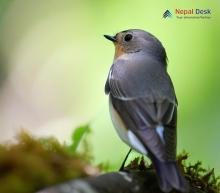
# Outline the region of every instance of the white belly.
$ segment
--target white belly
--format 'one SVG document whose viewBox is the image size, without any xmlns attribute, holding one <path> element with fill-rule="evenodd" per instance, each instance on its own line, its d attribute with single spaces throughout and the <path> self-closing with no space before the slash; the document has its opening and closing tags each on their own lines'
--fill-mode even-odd
<svg viewBox="0 0 220 193">
<path fill-rule="evenodd" d="M 116 111 L 113 106 L 110 97 L 109 99 L 109 108 L 111 119 L 116 130 L 120 138 L 126 143 L 128 143 L 128 136 L 127 132 L 128 132 L 122 120 Z"/>
<path fill-rule="evenodd" d="M 110 115 L 114 126 L 120 138 L 129 146 L 139 152 L 143 154 L 147 155 L 147 153 L 146 149 L 134 134 L 132 131 L 128 130 L 117 112 L 114 108 L 112 104 L 110 97 L 109 99 L 109 105 Z"/>
</svg>

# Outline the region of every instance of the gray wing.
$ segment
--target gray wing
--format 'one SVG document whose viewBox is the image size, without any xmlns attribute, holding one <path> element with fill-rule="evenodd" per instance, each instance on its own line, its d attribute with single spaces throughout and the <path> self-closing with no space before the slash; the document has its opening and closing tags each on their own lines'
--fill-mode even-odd
<svg viewBox="0 0 220 193">
<path fill-rule="evenodd" d="M 174 90 L 173 85 L 168 74 L 167 74 L 165 65 L 150 59 L 146 58 L 135 62 L 135 65 L 128 60 L 117 60 L 112 66 L 110 70 L 108 78 L 106 82 L 106 86 L 105 86 L 107 93 L 110 92 L 115 98 L 122 99 L 127 99 L 125 100 L 143 97 L 148 98 L 148 100 L 152 102 L 156 100 L 159 101 L 168 100 L 171 102 L 177 102 Z"/>
<path fill-rule="evenodd" d="M 160 160 L 164 161 L 167 160 L 175 160 L 176 154 L 176 131 L 177 103 L 172 83 L 169 76 L 164 68 L 161 64 L 151 60 L 145 61 L 142 60 L 135 63 L 135 66 L 127 61 L 121 60 L 114 64 L 111 69 L 105 87 L 106 93 L 110 93 L 111 100 L 116 111 L 118 112 L 127 128 L 135 134 L 144 145 L 149 152 Z M 162 131 L 158 131 L 158 126 L 161 126 L 165 129 Z"/>
<path fill-rule="evenodd" d="M 147 98 L 141 98 L 130 100 L 125 101 L 125 100 L 118 99 L 111 95 L 110 95 L 113 106 L 120 116 L 126 126 L 126 128 L 132 131 L 144 145 L 148 152 L 153 155 L 158 159 L 162 161 L 174 161 L 176 158 L 176 130 L 177 112 L 176 105 L 166 100 L 162 102 L 158 103 L 154 102 L 154 103 L 149 102 Z M 160 126 L 165 129 L 162 131 L 157 130 L 157 128 L 161 129 Z"/>
</svg>

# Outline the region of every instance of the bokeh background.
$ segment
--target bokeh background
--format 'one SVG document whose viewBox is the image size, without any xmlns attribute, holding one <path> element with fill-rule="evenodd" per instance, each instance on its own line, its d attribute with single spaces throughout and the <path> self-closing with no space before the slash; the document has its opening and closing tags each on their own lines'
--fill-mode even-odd
<svg viewBox="0 0 220 193">
<path fill-rule="evenodd" d="M 46 136 L 50 135 L 58 137 L 60 141 L 69 141 L 71 133 L 76 126 L 90 122 L 93 130 L 90 139 L 95 163 L 106 162 L 110 164 L 111 169 L 117 169 L 129 148 L 121 142 L 113 128 L 108 111 L 108 97 L 104 95 L 104 84 L 113 58 L 114 50 L 113 45 L 103 38 L 103 34 L 114 34 L 119 31 L 131 28 L 139 28 L 149 31 L 158 37 L 166 48 L 169 60 L 169 66 L 168 70 L 175 86 L 179 104 L 178 139 L 178 152 L 185 150 L 190 152 L 190 161 L 202 160 L 207 167 L 214 167 L 219 175 L 220 171 L 220 99 L 220 0 L 198 0 L 194 1 L 184 0 L 175 1 L 171 0 L 141 0 L 134 1 L 66 0 L 59 1 L 53 0 L 0 0 L 0 142 L 14 141 L 16 133 L 23 128 L 37 136 Z M 205 9 L 210 8 L 212 12 L 211 19 L 190 19 L 180 20 L 175 18 L 163 19 L 162 15 L 167 8 L 172 12 L 176 8 L 188 9 L 197 8 Z"/>
</svg>

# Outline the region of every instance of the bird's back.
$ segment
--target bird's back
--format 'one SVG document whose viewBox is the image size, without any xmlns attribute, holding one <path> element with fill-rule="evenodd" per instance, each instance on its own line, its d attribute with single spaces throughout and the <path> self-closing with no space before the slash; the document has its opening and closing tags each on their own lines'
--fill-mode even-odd
<svg viewBox="0 0 220 193">
<path fill-rule="evenodd" d="M 110 86 L 114 88 L 110 93 L 118 98 L 122 97 L 127 99 L 132 98 L 148 97 L 151 102 L 155 101 L 153 100 L 162 101 L 165 99 L 174 102 L 176 98 L 172 83 L 168 74 L 167 74 L 165 65 L 150 58 L 145 55 L 129 54 L 129 56 L 127 57 L 115 60 L 110 73 L 109 82 Z M 111 82 L 111 79 L 115 81 Z"/>
</svg>

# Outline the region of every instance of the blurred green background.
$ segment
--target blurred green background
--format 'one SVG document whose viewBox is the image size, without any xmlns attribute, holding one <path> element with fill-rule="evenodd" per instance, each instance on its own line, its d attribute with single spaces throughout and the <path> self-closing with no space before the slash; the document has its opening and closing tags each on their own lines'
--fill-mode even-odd
<svg viewBox="0 0 220 193">
<path fill-rule="evenodd" d="M 16 134 L 20 129 L 24 128 L 36 135 L 52 135 L 57 137 L 62 141 L 68 141 L 74 127 L 89 122 L 94 131 L 90 138 L 95 163 L 108 162 L 113 170 L 118 168 L 128 150 L 127 146 L 121 142 L 113 128 L 108 111 L 108 97 L 104 95 L 104 85 L 113 58 L 114 46 L 103 38 L 103 34 L 114 34 L 119 31 L 131 28 L 139 28 L 151 32 L 161 40 L 167 51 L 169 62 L 168 70 L 174 83 L 179 103 L 178 132 L 178 152 L 185 150 L 189 152 L 191 161 L 202 160 L 207 167 L 214 167 L 220 174 L 220 155 L 219 151 L 220 145 L 220 76 L 220 0 L 180 0 L 176 1 L 170 0 L 116 1 L 84 0 L 80 1 L 72 0 L 57 1 L 53 0 L 0 0 L 0 133 L 0 142 L 13 141 Z M 172 12 L 176 8 L 187 9 L 198 8 L 205 9 L 210 8 L 212 12 L 212 19 L 189 19 L 181 20 L 174 18 L 162 19 L 163 12 L 168 9 Z"/>
</svg>

